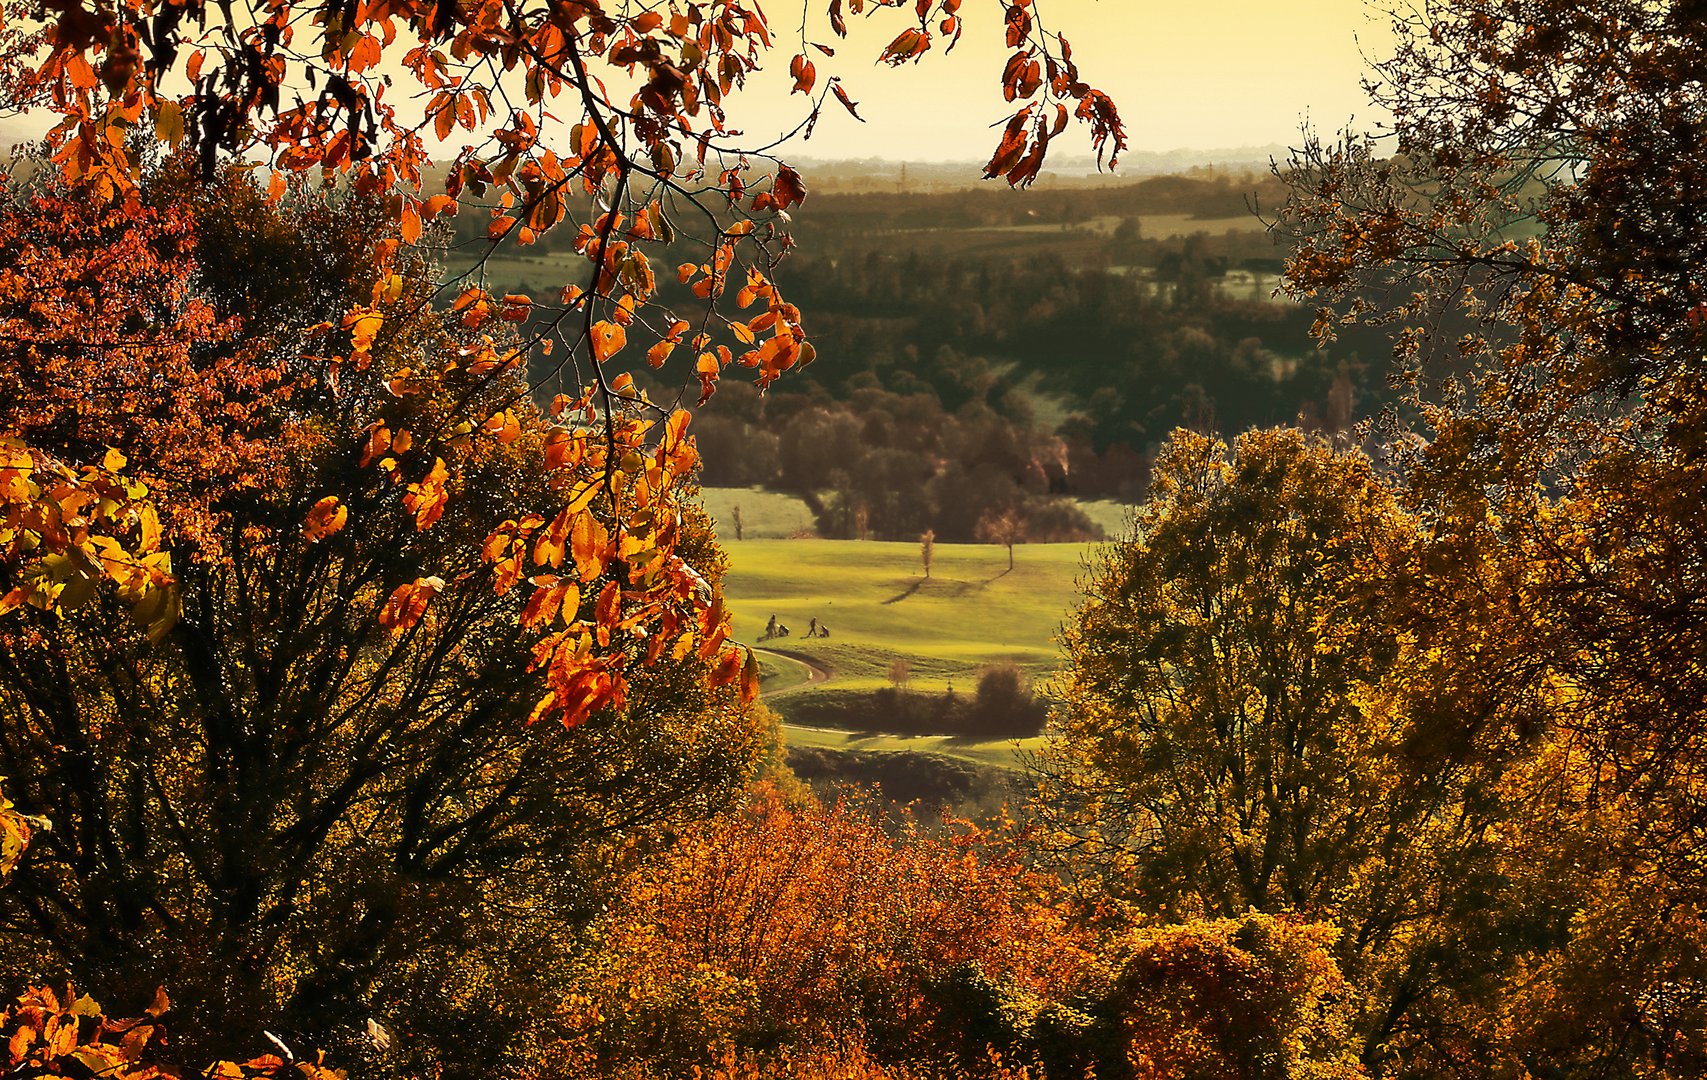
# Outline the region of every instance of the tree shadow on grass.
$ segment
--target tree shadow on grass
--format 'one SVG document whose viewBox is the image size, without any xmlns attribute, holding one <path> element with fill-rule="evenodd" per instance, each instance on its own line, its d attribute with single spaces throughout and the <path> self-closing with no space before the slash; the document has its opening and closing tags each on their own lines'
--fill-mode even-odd
<svg viewBox="0 0 1707 1080">
<path fill-rule="evenodd" d="M 922 586 L 924 579 L 920 578 L 915 580 L 909 587 L 900 593 L 888 599 L 881 602 L 884 605 L 891 605 L 901 601 L 915 594 Z"/>
</svg>

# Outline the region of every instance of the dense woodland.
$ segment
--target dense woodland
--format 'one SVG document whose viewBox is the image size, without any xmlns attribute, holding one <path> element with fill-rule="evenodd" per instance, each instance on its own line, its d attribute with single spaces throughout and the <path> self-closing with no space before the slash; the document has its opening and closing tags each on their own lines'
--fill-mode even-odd
<svg viewBox="0 0 1707 1080">
<path fill-rule="evenodd" d="M 1013 513 L 1033 543 L 1090 537 L 1095 529 L 1061 495 L 1135 500 L 1142 495 L 1154 453 L 1175 426 L 1214 431 L 1288 422 L 1337 433 L 1393 400 L 1383 363 L 1391 342 L 1377 330 L 1354 329 L 1330 347 L 1318 347 L 1309 334 L 1315 310 L 1274 295 L 1285 247 L 1257 215 L 1284 200 L 1284 188 L 1271 176 L 1203 173 L 1086 190 L 858 194 L 815 198 L 794 215 L 802 253 L 785 264 L 791 295 L 807 313 L 821 361 L 761 397 L 730 386 L 695 419 L 707 486 L 766 486 L 806 497 L 825 537 L 911 540 L 930 528 L 945 542 L 983 542 L 979 523 Z M 535 245 L 545 253 L 495 260 L 490 271 L 525 292 L 555 265 L 549 236 Z M 482 246 L 479 219 L 459 219 L 444 256 L 454 273 Z M 1185 234 L 1145 239 L 1147 216 Z"/>
<path fill-rule="evenodd" d="M 729 3 L 610 15 L 597 3 L 270 7 L 238 26 L 199 5 L 137 3 L 0 26 L 0 93 L 68 118 L 0 196 L 0 967 L 5 1071 L 11 1076 L 842 1078 L 1685 1078 L 1707 1074 L 1707 452 L 1704 23 L 1685 3 L 1450 0 L 1407 16 L 1371 87 L 1398 125 L 1390 140 L 1308 141 L 1278 178 L 1289 308 L 1219 290 L 1209 241 L 1098 264 L 905 251 L 861 224 L 777 270 L 779 216 L 807 196 L 798 173 L 723 153 L 723 101 L 771 46 L 764 22 Z M 894 818 L 856 795 L 819 801 L 781 763 L 781 737 L 718 591 L 726 563 L 693 491 L 719 468 L 819 498 L 827 528 L 861 534 L 1079 528 L 1055 501 L 1118 448 L 1149 465 L 1132 531 L 1099 549 L 1064 628 L 1049 742 L 1026 763 L 1036 796 L 983 823 Z M 1006 6 L 1008 122 L 985 172 L 1022 188 L 1075 116 L 1103 153 L 1123 148 L 1119 116 L 1020 0 Z M 443 280 L 431 220 L 494 194 L 494 235 L 568 236 L 583 281 L 526 294 Z M 441 194 L 409 193 L 425 149 L 381 99 L 375 66 L 401 25 L 430 45 L 406 61 L 442 137 L 502 102 L 491 143 L 458 155 Z M 961 31 L 957 2 L 900 12 L 885 61 L 908 63 Z M 671 279 L 669 198 L 690 183 L 713 230 Z M 821 107 L 857 107 L 802 51 L 790 74 Z M 535 137 L 552 101 L 582 117 L 557 153 Z M 314 104 L 280 102 L 286 72 L 337 80 Z M 967 221 L 1013 221 L 986 195 L 964 200 Z M 619 103 L 586 68 L 644 79 Z M 660 396 L 678 369 L 699 392 L 691 410 Z M 1384 385 L 1396 406 L 1346 436 Z M 479 81 L 515 64 L 514 99 Z M 681 150 L 704 127 L 709 172 Z M 186 14 L 217 44 L 184 46 Z"/>
</svg>

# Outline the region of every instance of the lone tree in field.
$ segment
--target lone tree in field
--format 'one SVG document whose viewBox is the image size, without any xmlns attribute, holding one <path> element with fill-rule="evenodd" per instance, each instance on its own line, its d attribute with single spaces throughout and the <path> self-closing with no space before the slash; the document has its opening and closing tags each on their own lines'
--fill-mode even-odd
<svg viewBox="0 0 1707 1080">
<path fill-rule="evenodd" d="M 931 575 L 935 546 L 935 530 L 928 530 L 920 536 L 920 554 L 925 578 L 929 579 Z"/>
<path fill-rule="evenodd" d="M 1024 541 L 1026 533 L 1025 521 L 1017 509 L 1010 507 L 997 513 L 993 513 L 980 520 L 977 526 L 976 535 L 979 540 L 986 543 L 1003 545 L 1007 548 L 1008 562 L 1007 570 L 1011 572 L 1014 568 L 1014 546 Z"/>
</svg>

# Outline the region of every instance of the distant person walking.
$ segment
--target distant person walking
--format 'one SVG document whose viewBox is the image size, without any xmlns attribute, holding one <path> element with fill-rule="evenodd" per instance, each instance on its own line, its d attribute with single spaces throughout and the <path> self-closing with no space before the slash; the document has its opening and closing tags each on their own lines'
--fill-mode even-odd
<svg viewBox="0 0 1707 1080">
<path fill-rule="evenodd" d="M 778 628 L 778 622 L 776 614 L 774 612 L 770 617 L 764 637 L 764 640 L 768 640 L 777 636 Z"/>
<path fill-rule="evenodd" d="M 818 621 L 814 616 L 809 623 L 808 638 L 815 638 L 819 636 L 819 625 Z"/>
</svg>

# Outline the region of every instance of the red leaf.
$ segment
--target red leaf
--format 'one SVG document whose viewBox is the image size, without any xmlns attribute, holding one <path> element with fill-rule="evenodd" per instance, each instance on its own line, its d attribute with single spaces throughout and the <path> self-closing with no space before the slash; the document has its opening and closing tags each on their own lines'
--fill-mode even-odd
<svg viewBox="0 0 1707 1080">
<path fill-rule="evenodd" d="M 988 179 L 1007 175 L 1020 160 L 1027 143 L 1027 123 L 1033 106 L 1027 105 L 1011 118 L 1005 129 L 1001 140 L 991 160 L 986 166 L 984 178 Z"/>
<path fill-rule="evenodd" d="M 836 97 L 848 112 L 857 120 L 864 122 L 856 110 L 857 102 L 850 99 L 840 83 L 835 83 L 832 88 Z"/>
<path fill-rule="evenodd" d="M 1029 12 L 1016 2 L 1009 7 L 1006 14 L 1007 44 L 1009 48 L 1016 48 L 1024 42 L 1031 29 L 1032 21 Z"/>
<path fill-rule="evenodd" d="M 798 172 L 784 163 L 780 165 L 773 186 L 773 195 L 779 210 L 785 210 L 791 205 L 803 203 L 808 191 Z"/>
<path fill-rule="evenodd" d="M 896 65 L 916 59 L 929 49 L 931 39 L 929 32 L 915 28 L 910 28 L 901 32 L 885 49 L 879 58 L 880 62 Z"/>
<path fill-rule="evenodd" d="M 790 76 L 795 80 L 792 93 L 809 94 L 815 84 L 816 73 L 814 64 L 803 54 L 796 54 L 790 64 Z"/>
</svg>

